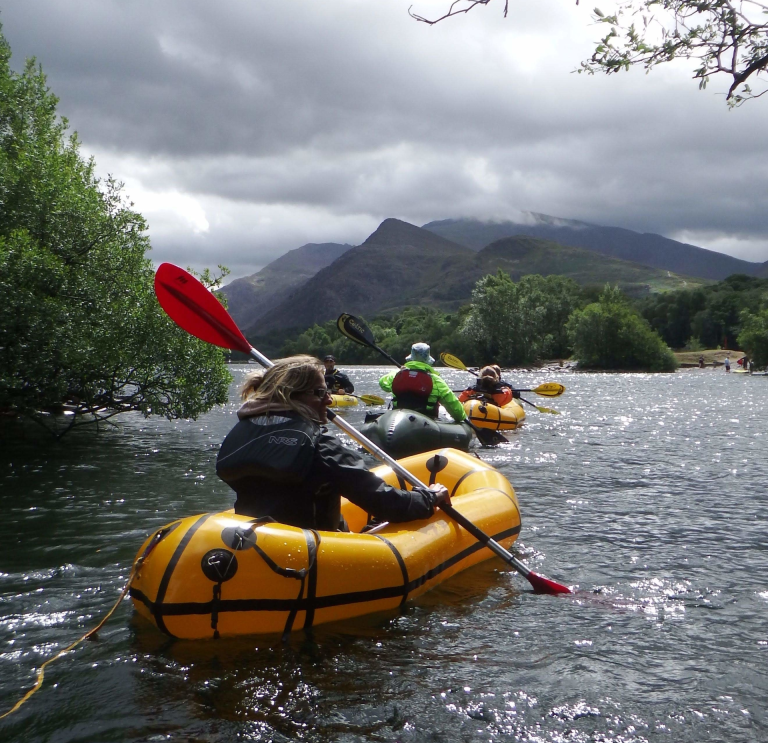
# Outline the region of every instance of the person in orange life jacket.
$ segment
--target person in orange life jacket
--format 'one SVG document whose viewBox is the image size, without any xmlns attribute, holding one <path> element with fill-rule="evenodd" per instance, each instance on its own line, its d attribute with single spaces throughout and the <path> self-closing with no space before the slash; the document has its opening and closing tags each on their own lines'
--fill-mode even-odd
<svg viewBox="0 0 768 743">
<path fill-rule="evenodd" d="M 510 390 L 513 399 L 520 399 L 520 392 L 513 389 L 511 385 L 501 379 L 502 372 L 500 366 L 497 364 L 492 364 L 491 367 L 496 373 L 499 381 L 498 383 L 501 387 L 505 387 Z"/>
<path fill-rule="evenodd" d="M 479 399 L 501 407 L 509 403 L 513 399 L 514 395 L 513 391 L 509 385 L 500 382 L 498 374 L 494 366 L 487 366 L 480 370 L 480 375 L 475 385 L 461 392 L 458 398 L 461 403 L 471 399 Z"/>
<path fill-rule="evenodd" d="M 439 411 L 439 403 L 443 405 L 456 422 L 461 422 L 467 417 L 462 405 L 448 386 L 432 367 L 435 361 L 430 354 L 430 346 L 425 343 L 417 343 L 412 346 L 410 355 L 406 357 L 406 362 L 400 370 L 384 376 L 379 380 L 380 388 L 393 394 L 393 407 L 410 409 L 436 418 Z"/>
<path fill-rule="evenodd" d="M 348 530 L 340 512 L 341 494 L 379 520 L 402 522 L 429 518 L 440 503 L 451 503 L 447 489 L 441 485 L 432 485 L 428 491 L 409 491 L 392 487 L 366 468 L 364 460 L 356 451 L 346 448 L 321 426 L 327 422 L 327 407 L 331 402 L 320 360 L 309 356 L 296 356 L 280 360 L 270 369 L 257 371 L 247 378 L 241 393 L 244 403 L 237 413 L 239 421 L 224 439 L 216 461 L 216 472 L 236 493 L 235 513 L 253 517 L 266 517 L 293 526 L 326 530 Z"/>
<path fill-rule="evenodd" d="M 324 361 L 325 370 L 324 374 L 325 378 L 325 384 L 332 393 L 337 394 L 350 394 L 354 392 L 354 386 L 351 382 L 346 374 L 336 369 L 334 356 L 329 354 L 325 356 Z"/>
<path fill-rule="evenodd" d="M 520 399 L 520 392 L 513 389 L 511 385 L 501 379 L 502 372 L 500 366 L 496 364 L 489 365 L 496 373 L 498 380 L 498 384 L 502 387 L 509 389 L 512 395 L 513 399 Z"/>
</svg>

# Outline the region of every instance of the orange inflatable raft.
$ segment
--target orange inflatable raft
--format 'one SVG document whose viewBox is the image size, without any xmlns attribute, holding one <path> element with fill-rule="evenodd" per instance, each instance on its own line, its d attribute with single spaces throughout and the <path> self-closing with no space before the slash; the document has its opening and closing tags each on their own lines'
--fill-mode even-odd
<svg viewBox="0 0 768 743">
<path fill-rule="evenodd" d="M 525 412 L 523 408 L 517 401 L 513 400 L 502 407 L 497 406 L 479 399 L 470 399 L 462 404 L 470 421 L 480 428 L 499 430 L 514 430 L 525 420 Z"/>
<path fill-rule="evenodd" d="M 351 533 L 314 531 L 236 515 L 233 511 L 198 515 L 174 521 L 150 537 L 139 551 L 140 566 L 130 585 L 130 594 L 137 612 L 169 636 L 198 639 L 232 635 L 281 633 L 395 608 L 493 554 L 440 510 L 427 520 L 390 525 L 373 534 L 359 533 L 369 520 L 367 514 L 344 499 L 342 509 Z M 508 549 L 519 535 L 521 520 L 516 496 L 508 480 L 490 465 L 466 453 L 449 448 L 405 458 L 400 462 L 424 482 L 441 482 L 451 491 L 454 507 Z M 448 459 L 444 469 L 430 478 L 429 461 L 437 453 Z M 374 470 L 391 484 L 403 486 L 388 466 Z"/>
</svg>

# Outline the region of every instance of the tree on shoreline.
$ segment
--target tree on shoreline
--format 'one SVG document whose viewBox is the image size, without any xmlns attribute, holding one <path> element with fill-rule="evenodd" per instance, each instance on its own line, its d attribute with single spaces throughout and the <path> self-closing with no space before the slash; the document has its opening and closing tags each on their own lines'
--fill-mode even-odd
<svg viewBox="0 0 768 743">
<path fill-rule="evenodd" d="M 630 306 L 625 297 L 618 288 L 606 286 L 598 301 L 572 314 L 567 324 L 567 329 L 579 367 L 623 370 L 674 371 L 677 367 L 677 362 L 672 352 L 648 323 Z"/>
<path fill-rule="evenodd" d="M 768 289 L 768 279 L 738 274 L 734 274 L 719 282 L 692 290 L 684 289 L 651 296 L 643 299 L 639 304 L 640 312 L 670 347 L 680 349 L 693 344 L 700 348 L 733 348 L 741 331 L 745 310 L 753 314 L 758 312 Z"/>
<path fill-rule="evenodd" d="M 768 305 L 755 314 L 745 310 L 741 313 L 742 329 L 738 337 L 739 344 L 744 349 L 756 368 L 768 368 Z"/>
<path fill-rule="evenodd" d="M 32 419 L 59 437 L 76 426 L 107 419 L 129 409 L 170 418 L 193 417 L 226 400 L 229 377 L 221 351 L 182 332 L 164 315 L 153 294 L 153 266 L 144 254 L 151 248 L 143 219 L 124 199 L 119 182 L 97 179 L 93 160 L 85 161 L 80 155 L 76 133 L 66 138 L 67 122 L 56 115 L 58 99 L 49 91 L 43 71 L 30 59 L 20 74 L 10 69 L 11 50 L 0 28 L 0 291 L 5 299 L 0 306 L 0 410 Z"/>
<path fill-rule="evenodd" d="M 580 304 L 580 287 L 571 279 L 555 275 L 544 277 L 540 275 L 528 275 L 515 282 L 503 270 L 494 275 L 488 275 L 478 281 L 472 294 L 472 301 L 462 331 L 476 348 L 476 354 L 488 363 L 493 362 L 506 366 L 527 365 L 545 358 L 564 358 L 570 356 L 570 344 L 565 328 L 569 316 Z"/>
<path fill-rule="evenodd" d="M 396 314 L 374 317 L 368 322 L 379 344 L 396 358 L 404 358 L 414 341 L 430 342 L 435 358 L 444 350 L 458 356 L 469 365 L 496 363 L 509 367 L 530 366 L 545 360 L 577 357 L 580 367 L 595 369 L 636 369 L 648 371 L 672 371 L 677 365 L 674 355 L 619 288 L 608 286 L 599 291 L 593 286 L 582 287 L 572 280 L 559 276 L 526 275 L 516 282 L 506 273 L 500 271 L 477 280 L 471 303 L 454 313 L 445 313 L 433 307 L 419 306 L 405 308 Z M 382 359 L 377 352 L 353 343 L 338 332 L 334 320 L 284 337 L 254 338 L 254 344 L 283 355 L 306 353 L 317 356 L 333 353 L 340 364 L 382 364 Z"/>
</svg>

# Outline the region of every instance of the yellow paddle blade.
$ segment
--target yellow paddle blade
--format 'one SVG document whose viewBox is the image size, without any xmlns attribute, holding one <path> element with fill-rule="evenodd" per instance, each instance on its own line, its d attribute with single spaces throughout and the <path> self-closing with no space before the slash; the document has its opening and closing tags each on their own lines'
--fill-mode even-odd
<svg viewBox="0 0 768 743">
<path fill-rule="evenodd" d="M 543 383 L 536 388 L 531 390 L 536 394 L 543 396 L 554 397 L 559 396 L 564 393 L 566 389 L 562 384 L 551 382 L 549 383 Z"/>
<path fill-rule="evenodd" d="M 362 395 L 358 396 L 361 401 L 368 405 L 383 405 L 387 402 L 385 399 L 379 396 L 375 395 Z"/>
<path fill-rule="evenodd" d="M 447 366 L 458 369 L 463 370 L 467 370 L 467 368 L 462 361 L 455 356 L 448 353 L 444 352 L 440 354 L 441 361 Z"/>
<path fill-rule="evenodd" d="M 561 414 L 560 413 L 559 411 L 549 408 L 541 406 L 535 406 L 539 412 L 543 413 L 547 413 L 557 415 Z"/>
</svg>

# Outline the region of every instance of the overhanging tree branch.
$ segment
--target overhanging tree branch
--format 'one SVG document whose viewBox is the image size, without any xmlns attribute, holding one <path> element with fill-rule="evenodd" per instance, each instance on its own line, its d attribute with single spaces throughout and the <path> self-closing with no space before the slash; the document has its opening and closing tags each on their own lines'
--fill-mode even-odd
<svg viewBox="0 0 768 743">
<path fill-rule="evenodd" d="M 447 13 L 440 17 L 435 19 L 428 19 L 411 11 L 413 7 L 412 5 L 408 11 L 410 16 L 418 21 L 433 25 L 447 18 L 467 13 L 479 5 L 486 5 L 492 0 L 455 0 L 451 4 Z M 504 17 L 507 17 L 508 11 L 508 0 L 505 0 L 504 11 Z"/>
<path fill-rule="evenodd" d="M 580 73 L 594 74 L 598 72 L 612 74 L 638 66 L 650 70 L 660 64 L 668 63 L 680 58 L 694 60 L 699 63 L 693 74 L 702 90 L 712 78 L 728 77 L 731 81 L 725 98 L 729 106 L 734 107 L 768 93 L 768 5 L 757 0 L 627 0 L 620 3 L 614 13 L 607 15 L 596 7 L 593 12 L 593 21 L 610 26 L 608 33 L 597 42 L 594 53 L 575 70 Z M 480 5 L 489 5 L 493 0 L 454 0 L 444 15 L 431 20 L 409 10 L 409 14 L 416 20 L 433 25 L 453 16 L 466 13 Z M 749 86 L 757 81 L 763 90 L 755 91 Z M 504 17 L 508 11 L 508 0 L 504 0 Z"/>
</svg>

